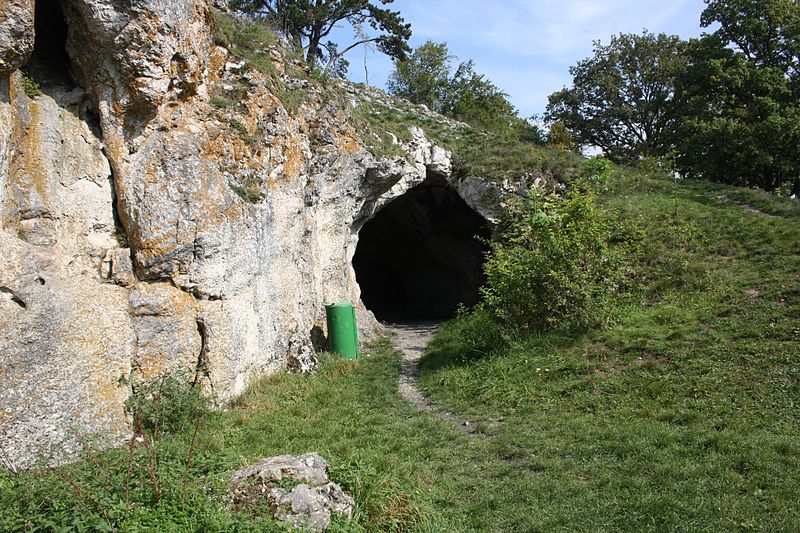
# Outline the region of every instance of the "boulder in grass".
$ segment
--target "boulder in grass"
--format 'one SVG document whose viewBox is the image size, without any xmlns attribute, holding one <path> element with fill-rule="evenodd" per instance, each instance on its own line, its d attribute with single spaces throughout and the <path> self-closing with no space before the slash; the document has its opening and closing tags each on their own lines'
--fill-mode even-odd
<svg viewBox="0 0 800 533">
<path fill-rule="evenodd" d="M 233 509 L 259 515 L 265 511 L 270 512 L 276 519 L 306 531 L 324 531 L 330 525 L 332 512 L 351 519 L 354 509 L 354 500 L 342 490 L 339 485 L 328 480 L 328 463 L 318 453 L 308 453 L 298 457 L 287 455 L 266 458 L 259 462 L 236 471 L 232 476 L 232 486 L 229 496 L 229 502 Z"/>
</svg>

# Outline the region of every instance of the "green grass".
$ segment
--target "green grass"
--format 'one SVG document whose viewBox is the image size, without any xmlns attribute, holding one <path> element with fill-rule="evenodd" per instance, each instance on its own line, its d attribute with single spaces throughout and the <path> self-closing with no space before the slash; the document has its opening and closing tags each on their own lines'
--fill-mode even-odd
<svg viewBox="0 0 800 533">
<path fill-rule="evenodd" d="M 421 367 L 421 383 L 436 405 L 476 422 L 480 434 L 470 435 L 428 413 L 415 412 L 396 392 L 400 357 L 387 341 L 369 347 L 370 356 L 357 364 L 326 358 L 317 376 L 279 375 L 261 380 L 225 410 L 205 415 L 189 468 L 185 469 L 194 425 L 158 440 L 160 502 L 156 502 L 142 449 L 135 456 L 130 502 L 124 503 L 128 448 L 93 455 L 72 466 L 17 475 L 0 473 L 0 530 L 24 531 L 112 527 L 119 531 L 268 531 L 277 528 L 269 519 L 229 512 L 222 503 L 228 472 L 266 456 L 317 451 L 331 462 L 331 478 L 353 494 L 358 505 L 353 522 L 337 524 L 338 531 L 799 531 L 797 488 L 800 484 L 800 218 L 791 203 L 760 196 L 766 216 L 729 200 L 744 191 L 718 185 L 650 178 L 632 171 L 618 171 L 602 201 L 615 215 L 615 246 L 626 255 L 626 277 L 614 326 L 575 338 L 552 334 L 483 340 L 482 322 L 460 319 L 441 328 Z"/>
<path fill-rule="evenodd" d="M 422 364 L 422 383 L 433 399 L 445 408 L 479 420 L 506 419 L 490 438 L 518 464 L 517 489 L 524 494 L 509 509 L 537 509 L 538 516 L 521 516 L 512 528 L 522 530 L 720 531 L 725 530 L 797 531 L 800 527 L 796 490 L 800 483 L 800 222 L 794 203 L 758 194 L 759 208 L 777 215 L 769 216 L 747 210 L 727 198 L 752 193 L 712 184 L 647 178 L 624 172 L 603 200 L 618 218 L 618 247 L 626 249 L 629 282 L 620 301 L 616 326 L 573 339 L 551 335 L 515 337 L 507 349 L 465 359 L 468 319 L 458 320 L 441 329 Z"/>
<path fill-rule="evenodd" d="M 466 125 L 460 125 L 444 119 L 421 115 L 419 109 L 405 101 L 395 99 L 391 107 L 376 102 L 364 103 L 353 112 L 353 120 L 359 127 L 366 146 L 377 157 L 394 157 L 404 154 L 399 146 L 392 144 L 387 133 L 391 133 L 400 141 L 411 140 L 409 126 L 418 126 L 430 140 L 454 152 L 454 173 L 458 176 L 478 176 L 491 181 L 500 182 L 506 179 L 517 180 L 526 176 L 531 178 L 541 176 L 563 181 L 576 176 L 583 160 L 575 154 L 522 141 L 509 131 L 485 131 Z"/>
<path fill-rule="evenodd" d="M 255 384 L 226 411 L 206 415 L 195 446 L 186 489 L 181 482 L 194 428 L 164 438 L 159 442 L 161 502 L 156 504 L 146 468 L 134 469 L 130 504 L 125 504 L 124 491 L 128 448 L 102 453 L 56 471 L 47 470 L 17 475 L 0 473 L 0 531 L 47 530 L 50 524 L 78 524 L 89 529 L 110 519 L 116 530 L 179 530 L 238 531 L 274 527 L 269 520 L 252 521 L 248 516 L 227 511 L 221 503 L 226 490 L 225 473 L 266 456 L 317 451 L 331 463 L 331 477 L 355 497 L 357 504 L 354 522 L 339 525 L 346 531 L 453 530 L 461 523 L 441 511 L 442 504 L 456 509 L 460 504 L 439 482 L 445 472 L 455 483 L 465 483 L 477 476 L 479 454 L 473 453 L 469 436 L 430 415 L 416 412 L 397 394 L 396 379 L 400 363 L 399 355 L 386 342 L 370 347 L 371 357 L 358 364 L 326 359 L 319 374 L 309 378 L 298 375 L 277 375 Z M 143 466 L 144 458 L 139 451 L 136 464 Z"/>
</svg>

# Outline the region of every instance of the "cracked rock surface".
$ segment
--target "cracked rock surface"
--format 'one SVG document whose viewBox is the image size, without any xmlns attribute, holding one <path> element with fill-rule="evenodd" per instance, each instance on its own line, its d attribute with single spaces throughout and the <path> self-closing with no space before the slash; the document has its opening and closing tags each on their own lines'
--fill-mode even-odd
<svg viewBox="0 0 800 533">
<path fill-rule="evenodd" d="M 263 509 L 265 505 L 272 511 L 274 518 L 305 531 L 322 531 L 328 528 L 331 522 L 331 514 L 336 513 L 348 519 L 352 517 L 355 503 L 352 497 L 343 492 L 339 485 L 330 481 L 327 474 L 328 464 L 318 453 L 308 453 L 298 457 L 287 455 L 266 458 L 256 464 L 242 468 L 232 475 L 232 488 L 229 494 L 229 503 L 234 509 L 245 512 Z"/>
<path fill-rule="evenodd" d="M 432 172 L 445 177 L 471 207 L 491 221 L 499 202 L 495 188 L 452 177 L 452 155 L 414 127 L 399 147 L 404 156 L 376 157 L 366 145 L 351 117 L 364 105 L 392 105 L 385 93 L 335 80 L 326 88 L 297 77 L 302 65 L 282 52 L 280 42 L 270 53 L 276 71 L 269 75 L 249 67 L 212 39 L 213 3 L 203 0 L 62 0 L 68 82 L 40 79 L 44 94 L 26 96 L 21 70 L 30 57 L 36 57 L 31 1 L 7 0 L 0 8 L 0 461 L 18 466 L 74 456 L 87 434 L 120 439 L 130 430 L 123 404 L 141 382 L 175 371 L 189 372 L 219 404 L 241 393 L 256 377 L 287 368 L 312 372 L 316 363 L 315 349 L 325 337 L 325 304 L 341 300 L 355 303 L 362 339 L 380 330 L 380 325 L 363 305 L 352 264 L 361 227 L 386 205 L 423 181 Z M 283 102 L 275 83 L 303 95 L 294 107 Z M 220 95 L 236 100 L 235 106 L 218 106 Z"/>
</svg>

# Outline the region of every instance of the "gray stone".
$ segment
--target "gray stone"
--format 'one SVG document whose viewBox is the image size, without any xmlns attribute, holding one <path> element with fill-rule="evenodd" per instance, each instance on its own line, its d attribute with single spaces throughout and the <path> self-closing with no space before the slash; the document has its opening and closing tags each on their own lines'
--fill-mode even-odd
<svg viewBox="0 0 800 533">
<path fill-rule="evenodd" d="M 232 475 L 232 487 L 229 497 L 230 504 L 237 510 L 247 510 L 253 508 L 262 508 L 265 504 L 274 511 L 274 518 L 306 531 L 323 531 L 330 525 L 332 512 L 351 519 L 356 502 L 337 485 L 329 481 L 327 471 L 327 462 L 316 453 L 309 453 L 298 457 L 287 455 L 266 458 L 257 464 L 242 468 Z"/>
<path fill-rule="evenodd" d="M 232 482 L 236 484 L 250 479 L 254 479 L 267 484 L 280 481 L 287 477 L 303 482 L 314 487 L 319 487 L 329 482 L 327 472 L 328 466 L 327 461 L 314 451 L 300 456 L 283 455 L 263 459 L 258 463 L 248 466 L 236 471 L 232 476 Z"/>
<path fill-rule="evenodd" d="M 0 5 L 0 74 L 9 73 L 19 68 L 26 63 L 33 50 L 34 44 L 34 9 L 33 0 L 4 0 Z"/>
<path fill-rule="evenodd" d="M 106 279 L 116 284 L 127 287 L 133 284 L 135 280 L 130 254 L 130 248 L 115 248 L 107 251 L 101 266 L 101 275 Z"/>
<path fill-rule="evenodd" d="M 21 89 L 21 76 L 15 72 L 7 83 L 0 83 L 0 208 L 0 454 L 10 463 L 23 466 L 37 459 L 55 462 L 72 456 L 81 449 L 82 436 L 101 432 L 104 441 L 120 436 L 128 429 L 123 405 L 130 392 L 126 382 L 131 370 L 134 339 L 126 289 L 106 282 L 100 277 L 98 268 L 107 250 L 115 247 L 112 191 L 109 164 L 102 152 L 102 144 L 80 116 L 81 108 L 71 104 L 74 95 L 56 92 L 31 101 Z"/>
</svg>

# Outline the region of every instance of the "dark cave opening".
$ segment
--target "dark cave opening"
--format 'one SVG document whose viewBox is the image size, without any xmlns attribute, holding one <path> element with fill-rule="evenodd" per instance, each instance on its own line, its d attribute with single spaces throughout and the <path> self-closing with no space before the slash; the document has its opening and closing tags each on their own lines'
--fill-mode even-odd
<svg viewBox="0 0 800 533">
<path fill-rule="evenodd" d="M 490 230 L 487 221 L 465 203 L 441 176 L 429 175 L 425 182 L 413 188 L 383 208 L 374 218 L 366 223 L 359 233 L 359 241 L 353 261 L 363 303 L 380 321 L 399 322 L 452 318 L 460 305 L 471 306 L 479 302 L 479 288 L 484 281 L 483 264 L 486 245 L 475 237 L 490 238 Z"/>
<path fill-rule="evenodd" d="M 68 34 L 68 28 L 60 1 L 40 1 L 35 3 L 35 36 L 34 49 L 30 59 L 22 69 L 43 87 L 60 85 L 72 88 L 75 84 L 70 72 L 71 65 L 69 56 L 66 50 L 66 45 Z"/>
</svg>

